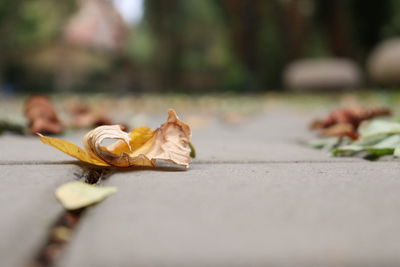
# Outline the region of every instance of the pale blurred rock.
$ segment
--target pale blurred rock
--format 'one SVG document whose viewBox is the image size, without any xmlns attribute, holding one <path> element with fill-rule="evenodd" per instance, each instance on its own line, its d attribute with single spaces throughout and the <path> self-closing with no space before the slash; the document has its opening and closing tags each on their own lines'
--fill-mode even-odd
<svg viewBox="0 0 400 267">
<path fill-rule="evenodd" d="M 371 79 L 375 82 L 385 85 L 400 85 L 400 38 L 393 39 L 387 40 L 378 45 L 371 54 L 368 60 L 368 69 Z"/>
<path fill-rule="evenodd" d="M 284 72 L 284 82 L 287 87 L 297 91 L 318 90 L 350 89 L 358 87 L 361 84 L 362 78 L 361 70 L 355 62 L 347 59 L 306 59 L 293 62 L 288 66 Z"/>
</svg>

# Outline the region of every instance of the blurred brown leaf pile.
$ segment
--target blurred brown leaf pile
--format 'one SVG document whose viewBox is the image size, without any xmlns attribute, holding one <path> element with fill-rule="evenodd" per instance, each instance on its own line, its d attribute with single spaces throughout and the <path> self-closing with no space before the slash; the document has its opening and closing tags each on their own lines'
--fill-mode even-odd
<svg viewBox="0 0 400 267">
<path fill-rule="evenodd" d="M 49 98 L 46 96 L 38 95 L 40 96 L 32 96 L 26 101 L 24 109 L 24 113 L 28 121 L 28 125 L 30 133 L 59 134 L 65 129 L 59 118 Z"/>
<path fill-rule="evenodd" d="M 352 107 L 345 107 L 337 109 L 331 112 L 328 116 L 323 119 L 318 119 L 312 122 L 310 128 L 318 131 L 320 135 L 325 136 L 347 136 L 353 139 L 357 139 L 358 135 L 357 130 L 362 121 L 371 119 L 380 116 L 387 116 L 391 115 L 391 111 L 386 108 L 367 108 L 356 106 Z"/>
</svg>

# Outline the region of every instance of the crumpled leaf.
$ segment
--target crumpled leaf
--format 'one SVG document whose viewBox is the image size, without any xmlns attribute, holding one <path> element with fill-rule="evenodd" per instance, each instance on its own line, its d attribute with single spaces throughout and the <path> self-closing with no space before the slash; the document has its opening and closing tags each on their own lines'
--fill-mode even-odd
<svg viewBox="0 0 400 267">
<path fill-rule="evenodd" d="M 89 206 L 96 203 L 100 202 L 109 196 L 117 192 L 117 188 L 113 187 L 92 185 L 79 181 L 74 181 L 62 185 L 56 190 L 55 194 L 57 198 L 67 210 L 74 210 Z"/>
<path fill-rule="evenodd" d="M 191 160 L 190 156 L 191 150 L 190 146 L 191 132 L 189 126 L 179 120 L 174 110 L 170 109 L 168 112 L 168 120 L 154 131 L 147 127 L 140 127 L 133 130 L 129 134 L 123 131 L 120 125 L 102 126 L 98 127 L 86 134 L 83 140 L 84 150 L 66 141 L 54 138 L 47 137 L 40 135 L 42 142 L 50 145 L 82 161 L 96 165 L 103 166 L 115 166 L 119 167 L 138 166 L 155 166 L 157 160 L 168 161 L 181 166 L 188 167 Z M 102 145 L 106 139 L 111 139 L 117 142 L 107 146 Z"/>
<path fill-rule="evenodd" d="M 106 115 L 105 111 L 100 109 L 96 109 L 92 107 L 86 103 L 80 102 L 71 102 L 65 107 L 71 118 L 69 125 L 70 127 L 75 128 L 81 129 L 86 128 L 90 128 L 105 125 L 113 125 L 112 120 Z"/>
<path fill-rule="evenodd" d="M 35 133 L 60 134 L 64 130 L 64 126 L 58 117 L 57 113 L 50 100 L 47 96 L 38 95 L 32 96 L 26 101 L 24 108 L 24 112 L 28 122 L 29 132 L 34 134 Z"/>
<path fill-rule="evenodd" d="M 355 106 L 351 107 L 345 107 L 337 109 L 331 112 L 328 116 L 323 119 L 313 121 L 309 128 L 314 130 L 318 130 L 320 135 L 325 136 L 347 136 L 353 139 L 357 139 L 357 131 L 360 124 L 364 121 L 380 116 L 387 116 L 391 114 L 390 110 L 385 108 L 366 108 Z"/>
<path fill-rule="evenodd" d="M 324 129 L 320 129 L 320 132 L 319 132 L 321 136 L 334 137 L 342 137 L 346 136 L 356 140 L 357 136 L 355 133 L 355 129 L 354 126 L 350 123 L 338 123 L 336 124 Z"/>
</svg>

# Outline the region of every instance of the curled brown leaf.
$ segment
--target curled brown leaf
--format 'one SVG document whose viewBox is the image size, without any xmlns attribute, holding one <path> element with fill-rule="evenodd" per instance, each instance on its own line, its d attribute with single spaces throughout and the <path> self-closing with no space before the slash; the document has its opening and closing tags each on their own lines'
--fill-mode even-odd
<svg viewBox="0 0 400 267">
<path fill-rule="evenodd" d="M 30 133 L 56 134 L 60 134 L 64 129 L 63 125 L 59 119 L 55 109 L 51 103 L 49 97 L 39 95 L 30 97 L 25 103 L 24 110 L 24 114 L 28 121 L 28 125 Z"/>
<path fill-rule="evenodd" d="M 348 107 L 340 108 L 331 112 L 326 118 L 318 120 L 313 121 L 310 126 L 311 129 L 318 131 L 320 135 L 327 136 L 347 136 L 353 139 L 357 139 L 357 130 L 362 121 L 374 118 L 374 117 L 391 115 L 391 111 L 386 108 L 365 108 L 356 106 L 354 107 Z"/>
</svg>

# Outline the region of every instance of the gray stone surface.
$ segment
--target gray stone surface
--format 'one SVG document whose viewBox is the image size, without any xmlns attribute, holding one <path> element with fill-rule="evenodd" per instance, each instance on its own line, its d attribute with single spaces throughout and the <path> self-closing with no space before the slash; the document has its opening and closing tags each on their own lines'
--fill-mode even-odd
<svg viewBox="0 0 400 267">
<path fill-rule="evenodd" d="M 398 176 L 400 166 L 396 160 L 385 162 L 369 162 L 355 158 L 331 158 L 327 153 L 302 146 L 299 142 L 314 138 L 307 128 L 309 121 L 318 114 L 315 110 L 275 108 L 246 119 L 239 125 L 225 123 L 214 117 L 206 128 L 194 129 L 193 134 L 198 156 L 188 171 L 172 168 L 127 170 L 112 175 L 104 184 L 118 187 L 119 192 L 98 205 L 90 208 L 82 219 L 64 257 L 58 265 L 62 267 L 121 266 L 394 266 L 400 265 L 400 235 L 396 234 L 400 219 L 398 212 L 400 204 L 400 180 Z M 54 189 L 59 185 L 74 178 L 73 172 L 80 172 L 72 158 L 42 143 L 35 137 L 18 137 L 4 134 L 0 139 L 0 215 L 0 266 L 20 266 L 32 258 L 48 234 L 48 228 L 63 210 L 54 197 Z M 82 133 L 74 133 L 62 138 L 81 146 Z M 151 122 L 152 127 L 164 122 L 165 115 Z"/>
<path fill-rule="evenodd" d="M 39 137 L 34 136 L 24 137 L 26 136 L 4 135 L 0 139 L 0 146 L 2 150 L 0 154 L 0 162 L 16 164 L 19 163 L 50 163 L 58 164 L 64 161 L 71 161 L 73 158 L 65 154 L 54 149 L 49 146 L 44 144 L 40 141 Z M 62 137 L 58 137 L 60 138 L 72 141 L 78 145 L 81 146 L 80 136 L 74 135 L 75 136 Z"/>
<path fill-rule="evenodd" d="M 113 174 L 105 184 L 119 187 L 119 192 L 88 212 L 78 229 L 75 238 L 69 246 L 60 266 L 209 266 L 400 266 L 400 237 L 397 233 L 400 220 L 398 213 L 400 205 L 400 165 L 396 162 L 367 162 L 333 163 L 233 164 L 194 164 L 189 171 L 154 171 L 142 170 Z"/>
<path fill-rule="evenodd" d="M 74 178 L 73 173 L 79 170 L 75 166 L 51 165 L 11 165 L 13 166 L 0 165 L 0 212 L 1 216 L 0 223 L 0 265 L 5 267 L 24 266 L 37 252 L 47 236 L 49 227 L 52 225 L 63 209 L 61 205 L 57 202 L 54 196 L 54 190 L 59 185 Z"/>
</svg>

